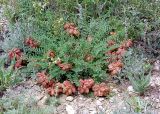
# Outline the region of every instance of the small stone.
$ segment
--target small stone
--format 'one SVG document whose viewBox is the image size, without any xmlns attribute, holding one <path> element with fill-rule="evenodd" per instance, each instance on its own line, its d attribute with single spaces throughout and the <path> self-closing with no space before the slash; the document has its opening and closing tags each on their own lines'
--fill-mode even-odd
<svg viewBox="0 0 160 114">
<path fill-rule="evenodd" d="M 78 99 L 80 100 L 86 100 L 83 96 Z"/>
<path fill-rule="evenodd" d="M 67 114 L 64 112 L 60 113 L 63 114 Z"/>
<path fill-rule="evenodd" d="M 66 97 L 66 101 L 70 101 L 70 102 L 74 100 L 75 99 L 71 96 L 67 96 L 69 97 Z"/>
<path fill-rule="evenodd" d="M 159 109 L 160 106 L 157 104 L 155 108 L 158 109 Z"/>
<path fill-rule="evenodd" d="M 104 112 L 105 110 L 102 106 L 98 106 L 99 109 Z"/>
<path fill-rule="evenodd" d="M 82 111 L 82 114 L 89 114 L 89 110 L 85 109 Z"/>
<path fill-rule="evenodd" d="M 114 101 L 113 97 L 111 98 L 110 98 L 109 102 L 110 100 L 110 104 L 111 103 L 115 102 Z"/>
<path fill-rule="evenodd" d="M 66 108 L 67 114 L 76 114 L 76 113 L 72 106 L 71 105 L 67 105 Z"/>
<path fill-rule="evenodd" d="M 90 110 L 88 111 L 96 111 L 96 108 L 92 107 L 88 109 Z"/>
<path fill-rule="evenodd" d="M 39 106 L 44 106 L 48 97 L 46 96 L 45 96 L 36 104 Z"/>
<path fill-rule="evenodd" d="M 149 100 L 149 97 L 145 97 L 144 100 Z"/>
<path fill-rule="evenodd" d="M 160 100 L 158 99 L 154 100 L 158 103 L 160 102 Z"/>
<path fill-rule="evenodd" d="M 152 101 L 155 101 L 156 100 L 153 96 L 152 99 Z"/>
<path fill-rule="evenodd" d="M 127 91 L 130 93 L 128 94 L 132 94 L 134 91 L 133 86 L 128 86 Z"/>
<path fill-rule="evenodd" d="M 90 103 L 89 108 L 89 110 L 94 110 L 95 108 L 96 107 L 97 107 L 96 103 Z"/>
<path fill-rule="evenodd" d="M 100 98 L 98 99 L 100 102 L 106 100 L 104 98 Z"/>
<path fill-rule="evenodd" d="M 112 89 L 112 93 L 113 92 L 117 94 L 119 93 L 117 89 L 113 88 L 115 89 Z"/>
<path fill-rule="evenodd" d="M 97 111 L 95 109 L 94 111 L 90 111 L 90 113 L 88 114 L 97 114 Z"/>
<path fill-rule="evenodd" d="M 128 108 L 124 107 L 122 108 L 125 110 Z"/>
<path fill-rule="evenodd" d="M 154 66 L 153 70 L 158 72 L 159 70 L 160 72 L 160 61 L 157 60 L 154 64 Z"/>
<path fill-rule="evenodd" d="M 101 106 L 102 104 L 102 102 L 98 100 L 96 101 L 96 105 Z"/>
</svg>

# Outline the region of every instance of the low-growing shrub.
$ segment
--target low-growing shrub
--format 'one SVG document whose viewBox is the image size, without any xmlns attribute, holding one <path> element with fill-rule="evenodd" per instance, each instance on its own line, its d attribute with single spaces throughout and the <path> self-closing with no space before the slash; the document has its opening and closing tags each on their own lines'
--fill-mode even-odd
<svg viewBox="0 0 160 114">
<path fill-rule="evenodd" d="M 157 11 L 157 5 L 155 1 L 154 4 L 147 4 L 151 2 L 147 0 L 138 2 L 133 0 L 127 1 L 114 1 L 116 0 L 106 1 L 94 0 L 90 1 L 82 0 L 78 1 L 72 0 L 57 0 L 53 1 L 43 0 L 39 1 L 35 0 L 19 0 L 13 3 L 7 2 L 12 7 L 6 7 L 6 11 L 5 13 L 10 22 L 13 29 L 13 35 L 8 36 L 4 42 L 5 46 L 3 46 L 7 53 L 10 49 L 9 56 L 9 60 L 15 60 L 16 62 L 13 69 L 18 69 L 21 71 L 25 70 L 34 73 L 34 75 L 39 72 L 45 71 L 43 75 L 38 75 L 38 82 L 45 88 L 47 88 L 49 94 L 51 95 L 64 93 L 68 95 L 75 93 L 74 86 L 78 86 L 82 93 L 87 93 L 91 88 L 82 83 L 83 81 L 92 78 L 95 83 L 104 81 L 110 76 L 118 76 L 122 70 L 123 77 L 129 78 L 135 89 L 141 93 L 143 93 L 148 84 L 149 78 L 145 78 L 146 72 L 148 73 L 149 69 L 144 69 L 144 64 L 138 61 L 137 63 L 132 65 L 131 61 L 135 60 L 129 57 L 133 55 L 124 56 L 133 44 L 132 40 L 151 30 L 151 23 L 155 21 L 158 17 L 157 16 L 158 12 L 153 15 L 154 11 Z M 108 93 L 107 88 L 103 87 L 105 92 L 98 92 L 94 88 L 96 96 L 103 96 L 103 93 Z M 151 11 L 141 8 L 146 5 Z M 63 91 L 63 84 L 67 86 L 66 91 Z M 137 78 L 143 76 L 144 80 Z M 52 79 L 56 82 L 54 86 Z M 102 87 L 99 84 L 96 88 Z M 152 9 L 155 4 L 156 9 Z M 138 80 L 136 84 L 133 80 Z M 149 25 L 145 26 L 147 22 Z M 143 81 L 147 83 L 140 83 Z M 57 90 L 54 89 L 56 85 Z M 11 40 L 11 46 L 9 44 Z M 17 41 L 15 44 L 14 40 Z M 145 13 L 149 12 L 149 14 Z"/>
</svg>

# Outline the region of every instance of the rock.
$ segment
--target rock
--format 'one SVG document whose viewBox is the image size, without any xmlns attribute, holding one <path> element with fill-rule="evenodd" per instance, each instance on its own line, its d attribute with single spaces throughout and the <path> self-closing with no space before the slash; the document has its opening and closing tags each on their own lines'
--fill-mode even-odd
<svg viewBox="0 0 160 114">
<path fill-rule="evenodd" d="M 76 114 L 76 112 L 72 106 L 71 105 L 67 105 L 66 108 L 67 114 Z"/>
<path fill-rule="evenodd" d="M 94 111 L 90 111 L 89 114 L 97 114 L 97 111 L 95 109 Z"/>
<path fill-rule="evenodd" d="M 62 95 L 60 99 L 59 100 L 59 101 L 61 104 L 66 103 L 66 95 Z"/>
<path fill-rule="evenodd" d="M 91 102 L 89 106 L 89 110 L 91 111 L 95 109 L 95 107 L 97 107 L 96 103 Z"/>
<path fill-rule="evenodd" d="M 155 108 L 158 109 L 160 108 L 160 104 L 157 104 Z"/>
<path fill-rule="evenodd" d="M 69 97 L 66 97 L 66 101 L 70 101 L 70 102 L 74 100 L 75 99 L 71 96 L 67 96 Z"/>
<path fill-rule="evenodd" d="M 119 93 L 117 89 L 113 88 L 115 89 L 112 89 L 112 93 L 113 92 L 117 94 Z"/>
<path fill-rule="evenodd" d="M 160 61 L 158 59 L 154 64 L 153 72 L 154 71 L 159 72 L 160 70 Z"/>
<path fill-rule="evenodd" d="M 124 110 L 128 109 L 126 108 L 128 107 L 123 107 Z"/>
<path fill-rule="evenodd" d="M 39 101 L 38 101 L 37 105 L 40 106 L 44 106 L 48 97 L 46 96 L 45 96 Z"/>
<path fill-rule="evenodd" d="M 79 100 L 83 100 L 81 101 L 86 100 L 82 95 L 79 99 Z"/>
<path fill-rule="evenodd" d="M 91 112 L 94 111 L 96 111 L 96 108 L 93 107 L 89 108 L 90 113 Z"/>
<path fill-rule="evenodd" d="M 85 109 L 83 111 L 82 109 L 82 114 L 89 114 L 89 110 Z"/>
<path fill-rule="evenodd" d="M 149 100 L 149 97 L 145 97 L 144 100 Z"/>
<path fill-rule="evenodd" d="M 101 102 L 105 100 L 104 98 L 99 98 L 98 100 Z"/>
<path fill-rule="evenodd" d="M 154 100 L 158 103 L 160 102 L 160 100 L 158 99 Z"/>
<path fill-rule="evenodd" d="M 109 99 L 109 102 L 112 103 L 114 102 L 114 98 L 113 97 Z"/>
<path fill-rule="evenodd" d="M 135 92 L 133 88 L 133 86 L 128 86 L 127 90 L 129 93 L 130 94 L 134 93 Z"/>
<path fill-rule="evenodd" d="M 101 106 L 102 104 L 102 102 L 98 100 L 97 99 L 96 104 L 97 106 Z"/>
<path fill-rule="evenodd" d="M 98 106 L 99 110 L 103 112 L 105 111 L 105 108 L 101 106 Z"/>
</svg>

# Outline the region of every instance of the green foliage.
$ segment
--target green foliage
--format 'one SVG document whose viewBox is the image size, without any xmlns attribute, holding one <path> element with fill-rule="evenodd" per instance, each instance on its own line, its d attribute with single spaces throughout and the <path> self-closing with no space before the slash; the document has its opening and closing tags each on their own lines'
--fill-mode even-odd
<svg viewBox="0 0 160 114">
<path fill-rule="evenodd" d="M 130 81 L 135 91 L 141 93 L 139 94 L 143 94 L 149 85 L 150 81 L 151 73 L 151 65 L 147 62 L 147 58 L 146 60 L 141 54 L 141 56 L 137 54 L 134 50 L 130 50 L 126 55 L 124 58 L 124 64 L 125 62 L 124 68 L 121 73 L 122 78 L 123 77 L 125 77 L 129 78 Z"/>
<path fill-rule="evenodd" d="M 134 76 L 133 75 L 129 76 L 129 79 L 135 91 L 138 92 L 143 95 L 144 91 L 145 92 L 149 85 L 150 81 L 150 76 L 152 75 L 148 74 L 147 76 L 145 75 L 143 74 L 145 73 Z"/>
<path fill-rule="evenodd" d="M 0 63 L 1 67 L 0 65 L 0 89 L 1 91 L 12 84 L 14 82 L 15 76 L 14 74 L 13 76 L 13 66 L 8 67 L 10 68 L 5 69 L 3 65 L 4 65 L 4 60 L 1 60 Z"/>
<path fill-rule="evenodd" d="M 39 48 L 35 49 L 26 48 L 24 49 L 26 53 L 28 60 L 31 61 L 28 65 L 29 67 L 31 66 L 35 66 L 36 64 L 40 65 L 40 69 L 42 70 L 47 69 L 49 70 L 49 74 L 54 78 L 61 81 L 61 77 L 67 77 L 67 79 L 71 80 L 77 84 L 79 79 L 79 78 L 83 78 L 92 77 L 97 81 L 99 81 L 107 78 L 105 69 L 107 64 L 106 65 L 104 54 L 107 48 L 106 47 L 106 41 L 103 37 L 105 36 L 104 31 L 101 31 L 99 27 L 97 27 L 98 32 L 97 33 L 93 39 L 93 42 L 91 43 L 86 40 L 86 38 L 78 38 L 70 37 L 63 32 L 62 31 L 60 36 L 55 35 L 51 37 L 48 35 L 42 35 L 41 37 L 40 33 L 38 34 L 33 34 L 33 38 L 34 36 L 41 44 Z M 72 71 L 68 72 L 62 71 L 54 62 L 59 58 L 65 63 L 70 63 L 74 66 L 73 67 Z M 49 60 L 47 57 L 47 53 L 50 49 L 51 50 L 55 51 L 56 55 L 56 56 L 53 60 Z M 94 60 L 90 62 L 85 62 L 85 57 L 88 53 L 89 54 L 93 56 Z M 34 60 L 38 61 L 33 63 L 32 60 Z M 103 39 L 100 42 L 99 39 Z M 45 63 L 44 61 L 40 60 L 45 60 Z M 34 55 L 33 53 L 34 50 Z"/>
<path fill-rule="evenodd" d="M 135 110 L 133 111 L 138 113 L 139 112 L 140 113 L 141 112 L 147 107 L 148 103 L 138 97 L 132 97 L 128 99 L 127 102 L 132 108 L 133 109 Z"/>
</svg>

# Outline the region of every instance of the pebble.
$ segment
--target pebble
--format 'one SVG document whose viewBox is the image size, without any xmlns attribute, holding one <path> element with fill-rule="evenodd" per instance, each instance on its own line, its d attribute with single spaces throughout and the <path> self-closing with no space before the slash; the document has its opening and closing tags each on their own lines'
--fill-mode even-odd
<svg viewBox="0 0 160 114">
<path fill-rule="evenodd" d="M 160 108 L 160 105 L 158 103 L 155 108 L 158 109 Z"/>
<path fill-rule="evenodd" d="M 60 113 L 63 114 L 67 114 L 64 112 Z"/>
<path fill-rule="evenodd" d="M 160 100 L 158 99 L 154 100 L 158 103 L 160 102 Z"/>
<path fill-rule="evenodd" d="M 86 109 L 82 111 L 82 114 L 89 114 L 89 111 Z"/>
<path fill-rule="evenodd" d="M 104 98 L 99 98 L 98 100 L 101 102 L 105 100 Z"/>
<path fill-rule="evenodd" d="M 90 111 L 89 114 L 97 114 L 97 111 L 95 109 L 94 111 Z"/>
<path fill-rule="evenodd" d="M 70 101 L 70 102 L 74 100 L 75 99 L 71 96 L 67 96 L 69 97 L 66 97 L 66 101 Z"/>
<path fill-rule="evenodd" d="M 114 102 L 114 98 L 112 96 L 112 99 L 111 97 L 109 101 L 112 103 Z"/>
<path fill-rule="evenodd" d="M 102 104 L 102 102 L 98 100 L 96 101 L 96 105 L 101 106 Z"/>
<path fill-rule="evenodd" d="M 95 111 L 97 110 L 93 107 L 91 107 L 90 106 L 89 111 Z"/>
<path fill-rule="evenodd" d="M 71 105 L 67 105 L 66 108 L 67 114 L 76 114 L 76 113 L 72 106 Z"/>
<path fill-rule="evenodd" d="M 81 97 L 78 99 L 83 100 L 87 100 L 85 98 Z"/>
<path fill-rule="evenodd" d="M 128 94 L 132 94 L 134 91 L 133 86 L 128 86 L 127 91 L 130 93 Z"/>
<path fill-rule="evenodd" d="M 123 107 L 124 110 L 128 109 L 126 108 L 128 107 Z"/>
<path fill-rule="evenodd" d="M 112 89 L 112 93 L 113 92 L 117 94 L 119 93 L 117 89 L 113 88 L 115 89 Z"/>
<path fill-rule="evenodd" d="M 91 103 L 89 106 L 89 110 L 94 110 L 94 107 L 98 107 L 96 105 L 96 103 Z"/>
<path fill-rule="evenodd" d="M 159 70 L 160 72 L 160 61 L 158 60 L 154 63 L 154 66 L 153 70 L 158 72 Z"/>
<path fill-rule="evenodd" d="M 105 110 L 102 106 L 98 106 L 99 109 L 104 112 Z"/>
<path fill-rule="evenodd" d="M 45 96 L 36 104 L 39 106 L 44 106 L 48 97 L 46 96 Z"/>
<path fill-rule="evenodd" d="M 149 100 L 149 97 L 145 97 L 144 100 Z"/>
</svg>

